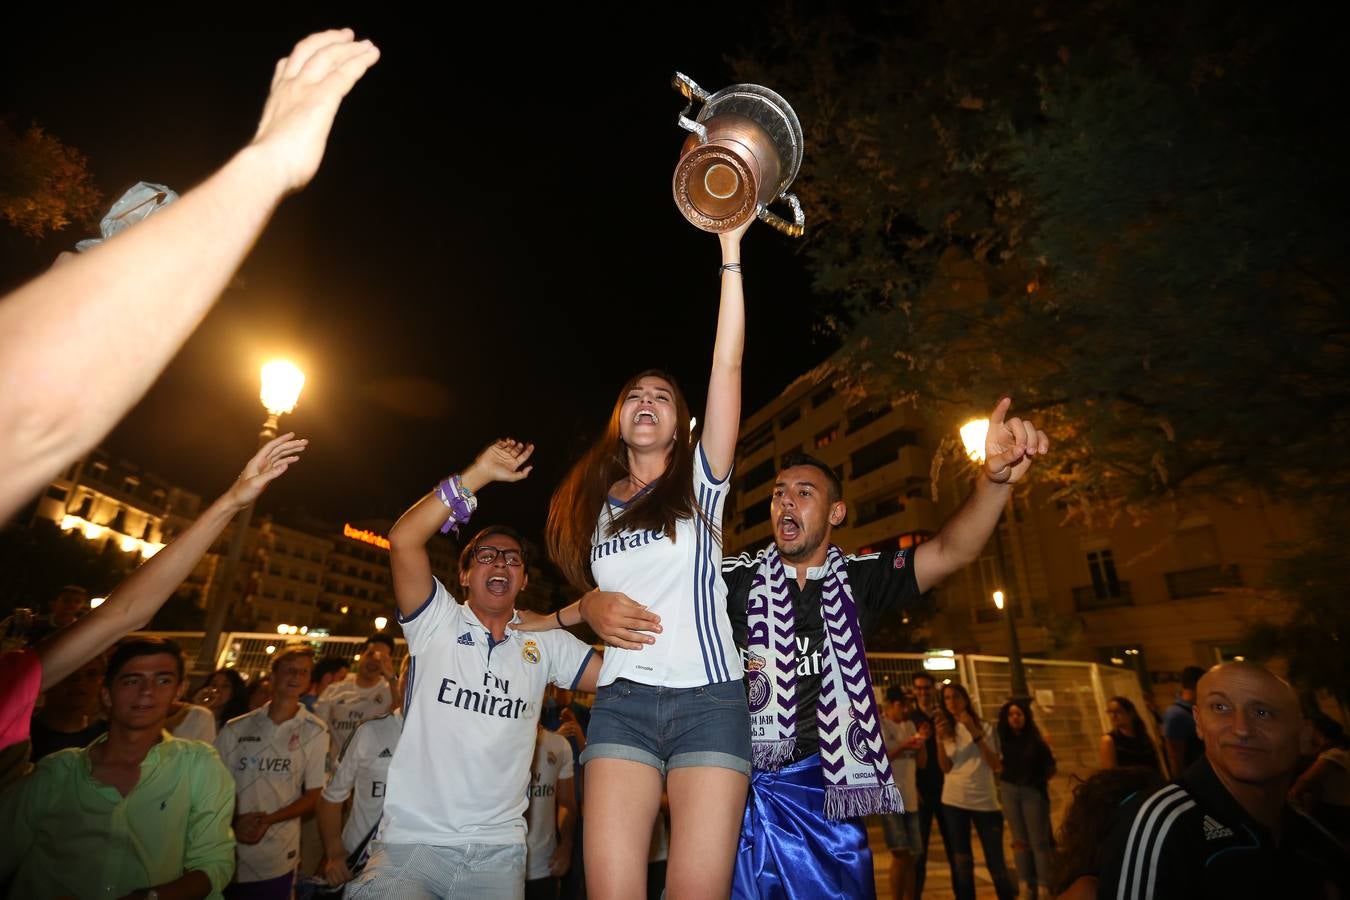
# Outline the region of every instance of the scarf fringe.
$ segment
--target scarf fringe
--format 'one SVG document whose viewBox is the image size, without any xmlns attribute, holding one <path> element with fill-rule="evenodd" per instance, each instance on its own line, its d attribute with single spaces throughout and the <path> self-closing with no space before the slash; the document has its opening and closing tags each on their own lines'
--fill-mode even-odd
<svg viewBox="0 0 1350 900">
<path fill-rule="evenodd" d="M 835 821 L 869 815 L 903 812 L 903 802 L 899 791 L 895 783 L 881 785 L 867 786 L 835 787 L 827 785 L 825 790 L 824 811 L 826 818 Z"/>
<path fill-rule="evenodd" d="M 794 736 L 785 740 L 760 742 L 753 742 L 752 747 L 752 764 L 754 768 L 769 771 L 776 771 L 790 762 L 795 751 L 796 741 Z"/>
</svg>

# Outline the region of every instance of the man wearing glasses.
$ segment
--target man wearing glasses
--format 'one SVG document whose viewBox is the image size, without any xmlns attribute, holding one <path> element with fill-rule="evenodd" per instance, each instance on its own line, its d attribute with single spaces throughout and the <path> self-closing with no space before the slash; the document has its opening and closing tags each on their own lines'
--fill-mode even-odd
<svg viewBox="0 0 1350 900">
<path fill-rule="evenodd" d="M 590 647 L 562 630 L 533 634 L 516 631 L 514 601 L 527 582 L 527 554 L 519 534 L 505 526 L 486 527 L 465 544 L 460 563 L 461 604 L 432 573 L 425 543 L 438 531 L 466 524 L 477 504 L 476 492 L 493 481 L 512 482 L 527 477 L 532 446 L 505 439 L 486 448 L 468 469 L 443 481 L 403 515 L 390 534 L 392 572 L 399 619 L 411 653 L 402 736 L 390 765 L 383 817 L 367 868 L 347 889 L 349 899 L 383 897 L 396 890 L 401 897 L 523 898 L 525 877 L 526 795 L 539 715 L 546 684 L 594 692 L 601 661 Z"/>
</svg>

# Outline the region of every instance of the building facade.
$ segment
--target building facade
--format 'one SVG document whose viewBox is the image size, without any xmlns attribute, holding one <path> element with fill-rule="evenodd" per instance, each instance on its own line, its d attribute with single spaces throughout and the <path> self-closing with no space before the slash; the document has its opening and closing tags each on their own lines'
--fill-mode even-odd
<svg viewBox="0 0 1350 900">
<path fill-rule="evenodd" d="M 1018 491 L 980 558 L 939 587 L 939 610 L 926 627 L 928 644 L 967 653 L 1007 654 L 1007 614 L 1014 617 L 1023 654 L 1094 661 L 1134 669 L 1160 701 L 1169 698 L 1184 666 L 1210 664 L 1236 656 L 1241 633 L 1254 620 L 1282 618 L 1284 605 L 1262 589 L 1279 543 L 1297 541 L 1303 527 L 1294 512 L 1250 491 L 1225 502 L 1206 499 L 1155 507 L 1141 518 L 1094 525 L 1065 522 L 1066 511 L 1035 481 Z M 970 492 L 974 469 L 954 448 L 958 423 L 931 422 L 911 407 L 851 398 L 834 390 L 822 369 L 802 377 L 743 422 L 725 528 L 726 552 L 757 551 L 772 539 L 769 505 L 775 475 L 787 455 L 802 451 L 831 466 L 842 483 L 849 512 L 833 540 L 848 552 L 863 552 L 913 546 L 933 536 Z M 995 608 L 993 592 L 1004 592 L 1007 612 Z"/>
</svg>

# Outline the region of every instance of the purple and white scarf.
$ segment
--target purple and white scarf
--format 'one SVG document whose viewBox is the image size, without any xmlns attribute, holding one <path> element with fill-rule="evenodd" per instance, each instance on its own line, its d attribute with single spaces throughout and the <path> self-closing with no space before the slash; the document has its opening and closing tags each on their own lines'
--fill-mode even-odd
<svg viewBox="0 0 1350 900">
<path fill-rule="evenodd" d="M 842 550 L 830 545 L 821 599 L 825 631 L 817 719 L 820 753 L 825 784 L 825 816 L 834 820 L 903 810 L 879 728 L 879 717 Z M 753 766 L 763 770 L 777 770 L 791 761 L 795 747 L 797 723 L 797 652 L 793 603 L 784 566 L 775 544 L 761 553 L 759 568 L 753 578 L 747 603 L 749 664 L 748 670 Z"/>
</svg>

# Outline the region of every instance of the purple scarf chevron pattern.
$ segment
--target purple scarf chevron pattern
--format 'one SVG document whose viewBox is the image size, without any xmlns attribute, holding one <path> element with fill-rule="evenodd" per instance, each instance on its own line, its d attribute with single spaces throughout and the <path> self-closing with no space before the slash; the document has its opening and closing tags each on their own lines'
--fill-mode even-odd
<svg viewBox="0 0 1350 900">
<path fill-rule="evenodd" d="M 821 598 L 826 637 L 822 662 L 817 718 L 821 761 L 826 788 L 824 815 L 834 820 L 903 809 L 880 734 L 879 719 L 844 556 L 838 547 L 830 546 Z M 775 545 L 762 552 L 760 565 L 751 585 L 747 607 L 753 763 L 759 769 L 775 770 L 790 761 L 794 750 L 797 718 L 795 620 L 786 573 Z"/>
<path fill-rule="evenodd" d="M 825 817 L 836 819 L 904 810 L 881 736 L 877 706 L 864 650 L 857 613 L 847 575 L 846 558 L 840 549 L 832 545 L 827 560 L 827 574 L 822 587 L 821 604 L 827 639 L 821 667 L 822 686 L 818 708 L 821 754 L 826 788 Z"/>
<path fill-rule="evenodd" d="M 770 545 L 752 582 L 747 609 L 749 625 L 748 649 L 750 654 L 747 667 L 752 730 L 752 764 L 758 769 L 774 771 L 790 762 L 795 750 L 797 725 L 795 639 L 795 619 L 785 571 L 775 545 Z"/>
</svg>

